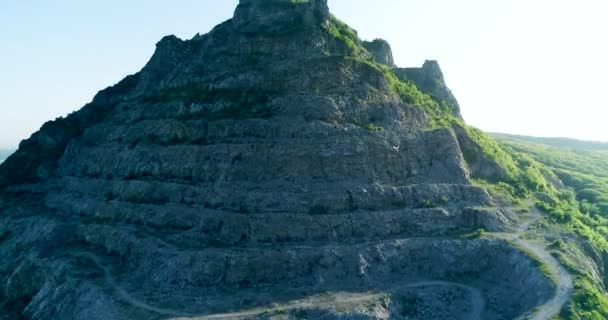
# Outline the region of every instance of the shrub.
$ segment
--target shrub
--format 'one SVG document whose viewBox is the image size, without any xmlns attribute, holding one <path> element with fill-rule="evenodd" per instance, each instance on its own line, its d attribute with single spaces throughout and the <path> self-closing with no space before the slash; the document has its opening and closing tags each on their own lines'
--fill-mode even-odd
<svg viewBox="0 0 608 320">
<path fill-rule="evenodd" d="M 432 200 L 426 199 L 422 199 L 424 200 L 419 201 L 418 206 L 420 208 L 434 208 L 438 207 Z"/>
<path fill-rule="evenodd" d="M 365 128 L 370 131 L 375 132 L 379 132 L 384 131 L 384 129 L 383 127 L 372 124 L 367 124 Z"/>
</svg>

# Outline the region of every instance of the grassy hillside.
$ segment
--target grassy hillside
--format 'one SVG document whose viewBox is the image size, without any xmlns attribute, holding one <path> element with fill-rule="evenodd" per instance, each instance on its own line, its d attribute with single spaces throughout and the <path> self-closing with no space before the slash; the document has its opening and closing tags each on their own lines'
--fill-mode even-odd
<svg viewBox="0 0 608 320">
<path fill-rule="evenodd" d="M 549 213 L 548 217 L 536 226 L 534 234 L 530 235 L 546 242 L 552 250 L 552 254 L 575 276 L 575 291 L 569 305 L 562 311 L 562 319 L 608 319 L 608 297 L 605 290 L 608 282 L 608 223 L 608 149 L 603 149 L 602 144 L 565 139 L 551 139 L 492 134 L 502 148 L 516 159 L 525 159 L 531 170 L 520 179 L 536 181 L 540 188 L 531 188 L 528 184 L 525 189 L 535 200 L 538 207 Z M 510 181 L 487 186 L 495 192 L 505 194 L 515 201 L 520 200 L 524 193 L 518 191 L 525 185 L 525 181 Z"/>
<path fill-rule="evenodd" d="M 548 144 L 539 143 L 534 140 L 512 136 L 496 136 L 496 138 L 506 149 L 527 154 L 548 168 L 558 179 L 553 182 L 556 187 L 573 191 L 576 199 L 579 203 L 581 211 L 599 219 L 608 217 L 608 150 L 597 149 L 597 145 L 578 144 L 576 149 L 555 147 Z"/>
<path fill-rule="evenodd" d="M 586 141 L 579 140 L 567 138 L 557 138 L 535 137 L 497 133 L 490 133 L 490 135 L 499 138 L 523 141 L 528 142 L 550 146 L 562 149 L 581 150 L 599 150 L 608 151 L 608 142 Z"/>
</svg>

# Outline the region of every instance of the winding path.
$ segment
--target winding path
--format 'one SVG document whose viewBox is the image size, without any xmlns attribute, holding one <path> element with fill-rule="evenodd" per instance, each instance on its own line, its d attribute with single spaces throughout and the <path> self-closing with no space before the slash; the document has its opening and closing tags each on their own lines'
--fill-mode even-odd
<svg viewBox="0 0 608 320">
<path fill-rule="evenodd" d="M 323 295 L 295 301 L 276 307 L 256 308 L 239 312 L 218 314 L 203 316 L 190 314 L 175 310 L 154 307 L 132 296 L 122 287 L 116 281 L 112 275 L 108 265 L 103 264 L 99 257 L 89 252 L 80 252 L 73 255 L 85 258 L 93 262 L 97 267 L 103 271 L 104 279 L 113 289 L 123 301 L 137 308 L 161 315 L 176 317 L 175 320 L 238 319 L 246 317 L 251 317 L 275 311 L 285 311 L 310 308 L 319 308 L 335 306 L 337 304 L 346 304 L 380 300 L 384 295 L 376 293 L 335 293 L 327 295 Z M 533 224 L 543 216 L 536 207 L 531 204 L 531 214 L 511 233 L 487 233 L 491 237 L 512 241 L 521 247 L 532 253 L 547 266 L 552 275 L 557 280 L 557 290 L 555 296 L 546 303 L 535 308 L 531 313 L 520 318 L 531 320 L 547 320 L 559 314 L 562 308 L 567 302 L 573 290 L 572 277 L 563 267 L 546 249 L 543 245 L 521 238 L 522 234 Z M 422 281 L 401 286 L 398 288 L 415 288 L 433 286 L 457 287 L 470 292 L 471 308 L 465 319 L 480 320 L 485 308 L 485 301 L 481 292 L 476 288 L 453 282 L 439 281 Z"/>
<path fill-rule="evenodd" d="M 314 301 L 318 299 L 313 299 L 302 301 L 296 301 L 274 308 L 261 308 L 253 309 L 241 312 L 217 314 L 194 318 L 179 318 L 173 320 L 200 320 L 223 319 L 238 319 L 256 316 L 277 311 L 287 311 L 310 308 L 326 308 L 341 304 L 377 301 L 383 297 L 383 294 L 373 293 L 363 293 L 351 294 L 337 293 L 331 295 L 329 300 L 326 295 L 322 301 Z M 458 283 L 442 281 L 423 281 L 400 286 L 398 288 L 413 288 L 439 286 L 444 287 L 457 287 L 468 291 L 471 295 L 471 309 L 464 319 L 478 320 L 482 319 L 481 316 L 484 310 L 485 302 L 481 293 L 478 289 Z"/>
<path fill-rule="evenodd" d="M 572 277 L 568 272 L 546 249 L 545 245 L 521 238 L 521 236 L 529 227 L 540 219 L 543 216 L 536 206 L 530 203 L 531 213 L 529 217 L 519 225 L 514 233 L 490 233 L 489 235 L 498 238 L 512 241 L 524 249 L 532 253 L 547 266 L 551 274 L 556 281 L 557 289 L 554 297 L 542 305 L 538 306 L 529 314 L 523 316 L 519 319 L 540 320 L 546 320 L 558 315 L 563 307 L 568 301 L 573 291 L 573 281 Z"/>
<path fill-rule="evenodd" d="M 145 310 L 156 314 L 170 316 L 192 317 L 194 315 L 170 309 L 158 308 L 150 305 L 142 301 L 132 297 L 124 288 L 119 285 L 111 274 L 109 267 L 100 261 L 99 257 L 89 252 L 80 252 L 78 253 L 74 253 L 73 256 L 85 258 L 93 262 L 97 267 L 103 271 L 104 279 L 123 301 L 139 309 Z"/>
<path fill-rule="evenodd" d="M 281 310 L 286 311 L 310 308 L 318 308 L 329 307 L 339 304 L 343 304 L 356 303 L 370 301 L 377 301 L 383 297 L 383 294 L 373 293 L 335 293 L 292 302 L 276 307 L 271 308 L 265 307 L 256 308 L 240 312 L 218 314 L 203 316 L 198 316 L 170 309 L 158 308 L 132 297 L 126 290 L 119 285 L 111 274 L 109 267 L 100 261 L 99 257 L 89 252 L 84 252 L 80 253 L 75 253 L 74 256 L 88 259 L 94 263 L 97 267 L 103 271 L 104 279 L 115 291 L 123 301 L 137 308 L 161 315 L 177 317 L 173 320 L 239 319 L 246 317 L 250 317 Z M 435 286 L 458 287 L 470 292 L 471 296 L 471 310 L 465 319 L 480 319 L 485 306 L 485 301 L 480 291 L 476 288 L 457 283 L 442 281 L 423 281 L 400 286 L 400 288 L 414 288 Z"/>
</svg>

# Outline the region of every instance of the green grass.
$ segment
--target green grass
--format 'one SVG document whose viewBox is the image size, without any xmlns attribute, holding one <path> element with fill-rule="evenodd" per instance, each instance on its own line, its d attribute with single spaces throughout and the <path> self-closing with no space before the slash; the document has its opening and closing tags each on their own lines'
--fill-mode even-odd
<svg viewBox="0 0 608 320">
<path fill-rule="evenodd" d="M 479 177 L 481 178 L 485 178 L 495 182 L 499 181 L 512 183 L 516 181 L 518 176 L 521 174 L 520 169 L 521 165 L 514 159 L 512 155 L 506 152 L 490 137 L 482 131 L 466 124 L 461 119 L 453 119 L 451 125 L 459 131 L 463 131 L 468 139 L 478 147 L 472 150 L 463 150 L 463 154 L 468 163 L 472 164 L 480 161 L 482 157 L 495 163 L 501 170 L 502 174 L 496 177 Z"/>
<path fill-rule="evenodd" d="M 323 24 L 321 28 L 336 40 L 343 43 L 349 50 L 352 55 L 356 57 L 363 56 L 371 57 L 372 56 L 363 45 L 362 40 L 358 36 L 357 32 L 345 23 L 340 20 L 331 14 L 329 24 Z"/>
<path fill-rule="evenodd" d="M 562 314 L 566 319 L 595 320 L 603 320 L 608 319 L 608 299 L 606 299 L 606 294 L 598 286 L 588 279 L 581 277 L 577 277 L 574 284 L 574 292 L 569 305 L 565 309 Z"/>
<path fill-rule="evenodd" d="M 485 236 L 486 234 L 486 233 L 485 229 L 481 228 L 474 231 L 473 232 L 462 235 L 462 238 L 470 240 L 473 239 L 477 239 Z"/>
<path fill-rule="evenodd" d="M 553 242 L 549 247 L 552 253 L 559 261 L 574 277 L 574 291 L 571 299 L 568 305 L 562 311 L 562 318 L 569 319 L 608 319 L 608 300 L 605 293 L 602 289 L 595 281 L 589 271 L 585 269 L 581 262 L 587 259 L 580 244 L 573 240 L 565 240 L 560 239 Z"/>
<path fill-rule="evenodd" d="M 383 127 L 372 124 L 369 124 L 365 126 L 366 129 L 373 132 L 380 132 L 384 131 L 384 129 Z"/>
<path fill-rule="evenodd" d="M 556 240 L 551 240 L 550 251 L 574 277 L 575 286 L 573 296 L 560 316 L 565 319 L 608 319 L 608 299 L 602 282 L 608 280 L 607 276 L 599 275 L 604 279 L 596 279 L 584 261 L 591 263 L 593 256 L 608 257 L 608 213 L 605 203 L 608 198 L 608 159 L 604 150 L 559 148 L 538 143 L 537 139 L 499 135 L 497 139 L 500 147 L 510 154 L 519 164 L 521 173 L 515 182 L 505 185 L 490 185 L 494 192 L 501 192 L 512 198 L 519 198 L 522 190 L 533 196 L 538 207 L 547 213 L 545 231 L 547 239 L 554 238 L 557 233 L 561 236 Z M 597 262 L 603 269 L 604 257 Z M 590 255 L 590 250 L 595 253 Z"/>
</svg>

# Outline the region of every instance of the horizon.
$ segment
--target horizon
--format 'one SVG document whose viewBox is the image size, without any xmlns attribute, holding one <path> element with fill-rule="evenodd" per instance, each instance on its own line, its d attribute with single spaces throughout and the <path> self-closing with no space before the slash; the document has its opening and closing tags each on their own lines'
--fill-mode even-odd
<svg viewBox="0 0 608 320">
<path fill-rule="evenodd" d="M 608 142 L 608 134 L 603 122 L 608 116 L 602 95 L 603 75 L 608 73 L 607 50 L 598 40 L 608 27 L 601 14 L 607 5 L 598 0 L 584 0 L 573 4 L 566 1 L 541 0 L 531 3 L 520 0 L 489 3 L 478 0 L 468 0 L 453 4 L 447 0 L 415 1 L 406 4 L 388 0 L 381 0 L 371 4 L 361 0 L 329 0 L 332 13 L 358 31 L 361 39 L 384 38 L 391 44 L 396 63 L 401 67 L 417 67 L 427 60 L 438 60 L 449 86 L 459 101 L 466 122 L 485 131 L 540 137 L 566 138 L 584 141 Z M 0 39 L 6 47 L 0 60 L 0 67 L 5 71 L 0 76 L 0 87 L 5 88 L 0 97 L 0 149 L 13 150 L 46 122 L 79 109 L 91 100 L 95 93 L 140 70 L 150 58 L 158 41 L 165 35 L 174 34 L 183 39 L 191 39 L 196 33 L 204 34 L 217 24 L 230 18 L 238 1 L 182 0 L 169 4 L 158 1 L 133 1 L 126 5 L 116 0 L 94 3 L 83 3 L 72 0 L 50 3 L 37 1 L 7 4 L 0 12 Z M 157 21 L 173 21 L 169 25 Z"/>
</svg>

